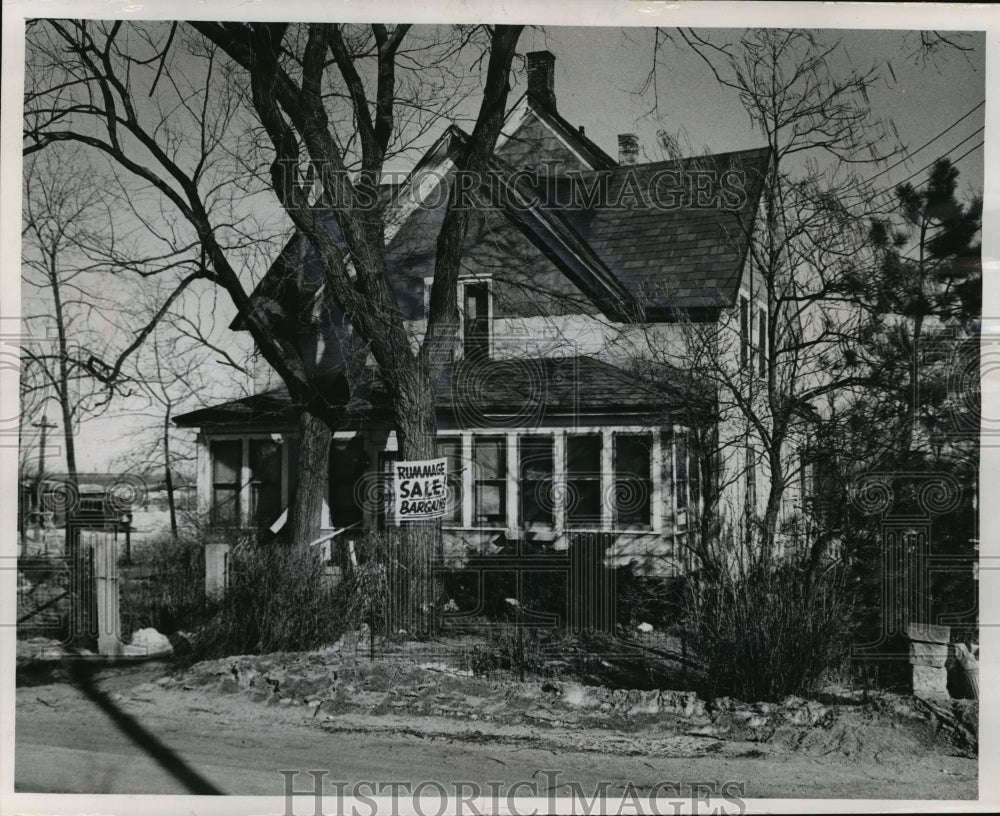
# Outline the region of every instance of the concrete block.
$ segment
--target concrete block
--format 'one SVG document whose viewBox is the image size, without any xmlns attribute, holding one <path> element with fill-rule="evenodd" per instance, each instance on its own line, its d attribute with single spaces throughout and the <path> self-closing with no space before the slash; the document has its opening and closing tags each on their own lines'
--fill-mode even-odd
<svg viewBox="0 0 1000 816">
<path fill-rule="evenodd" d="M 915 666 L 924 666 L 941 668 L 945 667 L 949 652 L 948 644 L 941 643 L 928 643 L 916 641 L 910 641 L 910 663 Z"/>
<path fill-rule="evenodd" d="M 946 644 L 950 642 L 950 627 L 932 624 L 916 623 L 909 623 L 906 628 L 907 637 L 911 640 L 932 643 L 942 643 Z"/>
<path fill-rule="evenodd" d="M 945 668 L 928 666 L 914 665 L 912 669 L 912 679 L 913 693 L 918 696 L 926 694 L 948 694 L 947 687 L 947 672 Z"/>
</svg>

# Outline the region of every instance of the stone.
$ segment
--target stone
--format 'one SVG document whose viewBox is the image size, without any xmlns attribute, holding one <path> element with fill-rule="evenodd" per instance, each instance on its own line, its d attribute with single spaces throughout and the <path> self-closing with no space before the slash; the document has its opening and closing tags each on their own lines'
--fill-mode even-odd
<svg viewBox="0 0 1000 816">
<path fill-rule="evenodd" d="M 173 647 L 168 637 L 162 634 L 154 628 L 146 628 L 138 630 L 133 634 L 130 645 L 132 649 L 147 655 L 172 653 Z"/>
<path fill-rule="evenodd" d="M 630 718 L 638 715 L 654 715 L 659 713 L 660 708 L 658 702 L 655 698 L 651 699 L 646 699 L 638 702 L 630 708 L 627 713 Z"/>
<path fill-rule="evenodd" d="M 915 665 L 912 668 L 912 681 L 913 693 L 918 696 L 926 694 L 947 694 L 947 670 L 942 667 Z"/>
<path fill-rule="evenodd" d="M 932 624 L 914 623 L 909 623 L 906 628 L 906 633 L 908 638 L 913 641 L 919 641 L 929 643 L 939 643 L 948 644 L 950 641 L 950 627 Z"/>
<path fill-rule="evenodd" d="M 945 667 L 950 649 L 946 643 L 931 643 L 916 641 L 910 641 L 910 663 L 915 666 L 924 666 L 941 668 Z"/>
</svg>

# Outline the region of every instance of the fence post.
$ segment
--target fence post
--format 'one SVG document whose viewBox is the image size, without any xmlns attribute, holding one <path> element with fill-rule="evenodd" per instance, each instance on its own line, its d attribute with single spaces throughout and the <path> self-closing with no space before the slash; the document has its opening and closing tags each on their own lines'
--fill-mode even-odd
<svg viewBox="0 0 1000 816">
<path fill-rule="evenodd" d="M 210 542 L 205 544 L 205 593 L 207 597 L 211 597 L 223 594 L 227 584 L 227 557 L 229 550 L 229 544 L 225 542 Z"/>
<path fill-rule="evenodd" d="M 97 534 L 93 536 L 94 556 L 94 576 L 96 587 L 96 598 L 98 633 L 98 654 L 110 656 L 121 655 L 124 651 L 124 645 L 119 637 L 120 627 L 119 579 L 116 542 L 110 534 Z"/>
</svg>

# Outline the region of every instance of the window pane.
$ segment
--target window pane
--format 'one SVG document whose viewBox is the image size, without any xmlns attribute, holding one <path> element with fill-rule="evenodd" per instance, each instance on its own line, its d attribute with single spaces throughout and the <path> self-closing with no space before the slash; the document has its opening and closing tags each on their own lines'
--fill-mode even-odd
<svg viewBox="0 0 1000 816">
<path fill-rule="evenodd" d="M 567 437 L 567 481 L 566 512 L 567 524 L 574 526 L 599 526 L 601 522 L 601 472 L 600 468 L 601 448 L 601 435 L 577 435 Z"/>
<path fill-rule="evenodd" d="M 572 475 L 577 475 L 585 473 L 599 475 L 600 469 L 601 437 L 597 434 L 592 435 L 567 436 L 567 470 Z"/>
<path fill-rule="evenodd" d="M 652 487 L 650 466 L 652 438 L 646 435 L 615 435 L 615 467 L 616 471 L 615 496 L 615 513 L 616 523 L 620 525 L 636 524 L 647 525 L 651 522 L 650 505 Z"/>
<path fill-rule="evenodd" d="M 506 479 L 505 455 L 506 451 L 506 440 L 502 437 L 482 438 L 474 438 L 474 459 L 476 466 L 476 479 Z"/>
<path fill-rule="evenodd" d="M 553 438 L 545 436 L 530 436 L 520 439 L 520 514 L 521 524 L 553 526 L 553 506 L 552 487 L 553 465 Z"/>
<path fill-rule="evenodd" d="M 476 498 L 477 502 L 477 517 L 480 522 L 502 521 L 503 509 L 503 491 L 506 486 L 490 482 L 479 482 L 477 486 Z"/>
<path fill-rule="evenodd" d="M 238 491 L 232 488 L 220 488 L 216 487 L 213 491 L 213 499 L 211 516 L 213 523 L 219 524 L 234 525 L 239 523 L 239 512 Z"/>
<path fill-rule="evenodd" d="M 242 451 L 242 440 L 229 440 L 227 441 L 215 441 L 211 443 L 211 450 L 213 462 L 213 483 L 238 483 L 240 478 Z"/>
<path fill-rule="evenodd" d="M 256 481 L 271 483 L 280 483 L 281 477 L 281 444 L 272 440 L 250 440 L 249 446 L 251 478 Z"/>
<path fill-rule="evenodd" d="M 615 455 L 616 473 L 620 476 L 628 475 L 645 480 L 650 479 L 651 437 L 647 435 L 615 435 Z"/>
</svg>

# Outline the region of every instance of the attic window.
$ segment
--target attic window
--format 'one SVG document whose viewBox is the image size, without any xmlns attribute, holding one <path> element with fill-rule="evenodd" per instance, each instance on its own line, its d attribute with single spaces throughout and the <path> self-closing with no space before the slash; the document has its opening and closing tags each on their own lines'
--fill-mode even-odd
<svg viewBox="0 0 1000 816">
<path fill-rule="evenodd" d="M 489 358 L 490 340 L 490 299 L 489 284 L 470 282 L 463 285 L 462 339 L 463 356 L 469 360 L 483 360 Z"/>
</svg>

